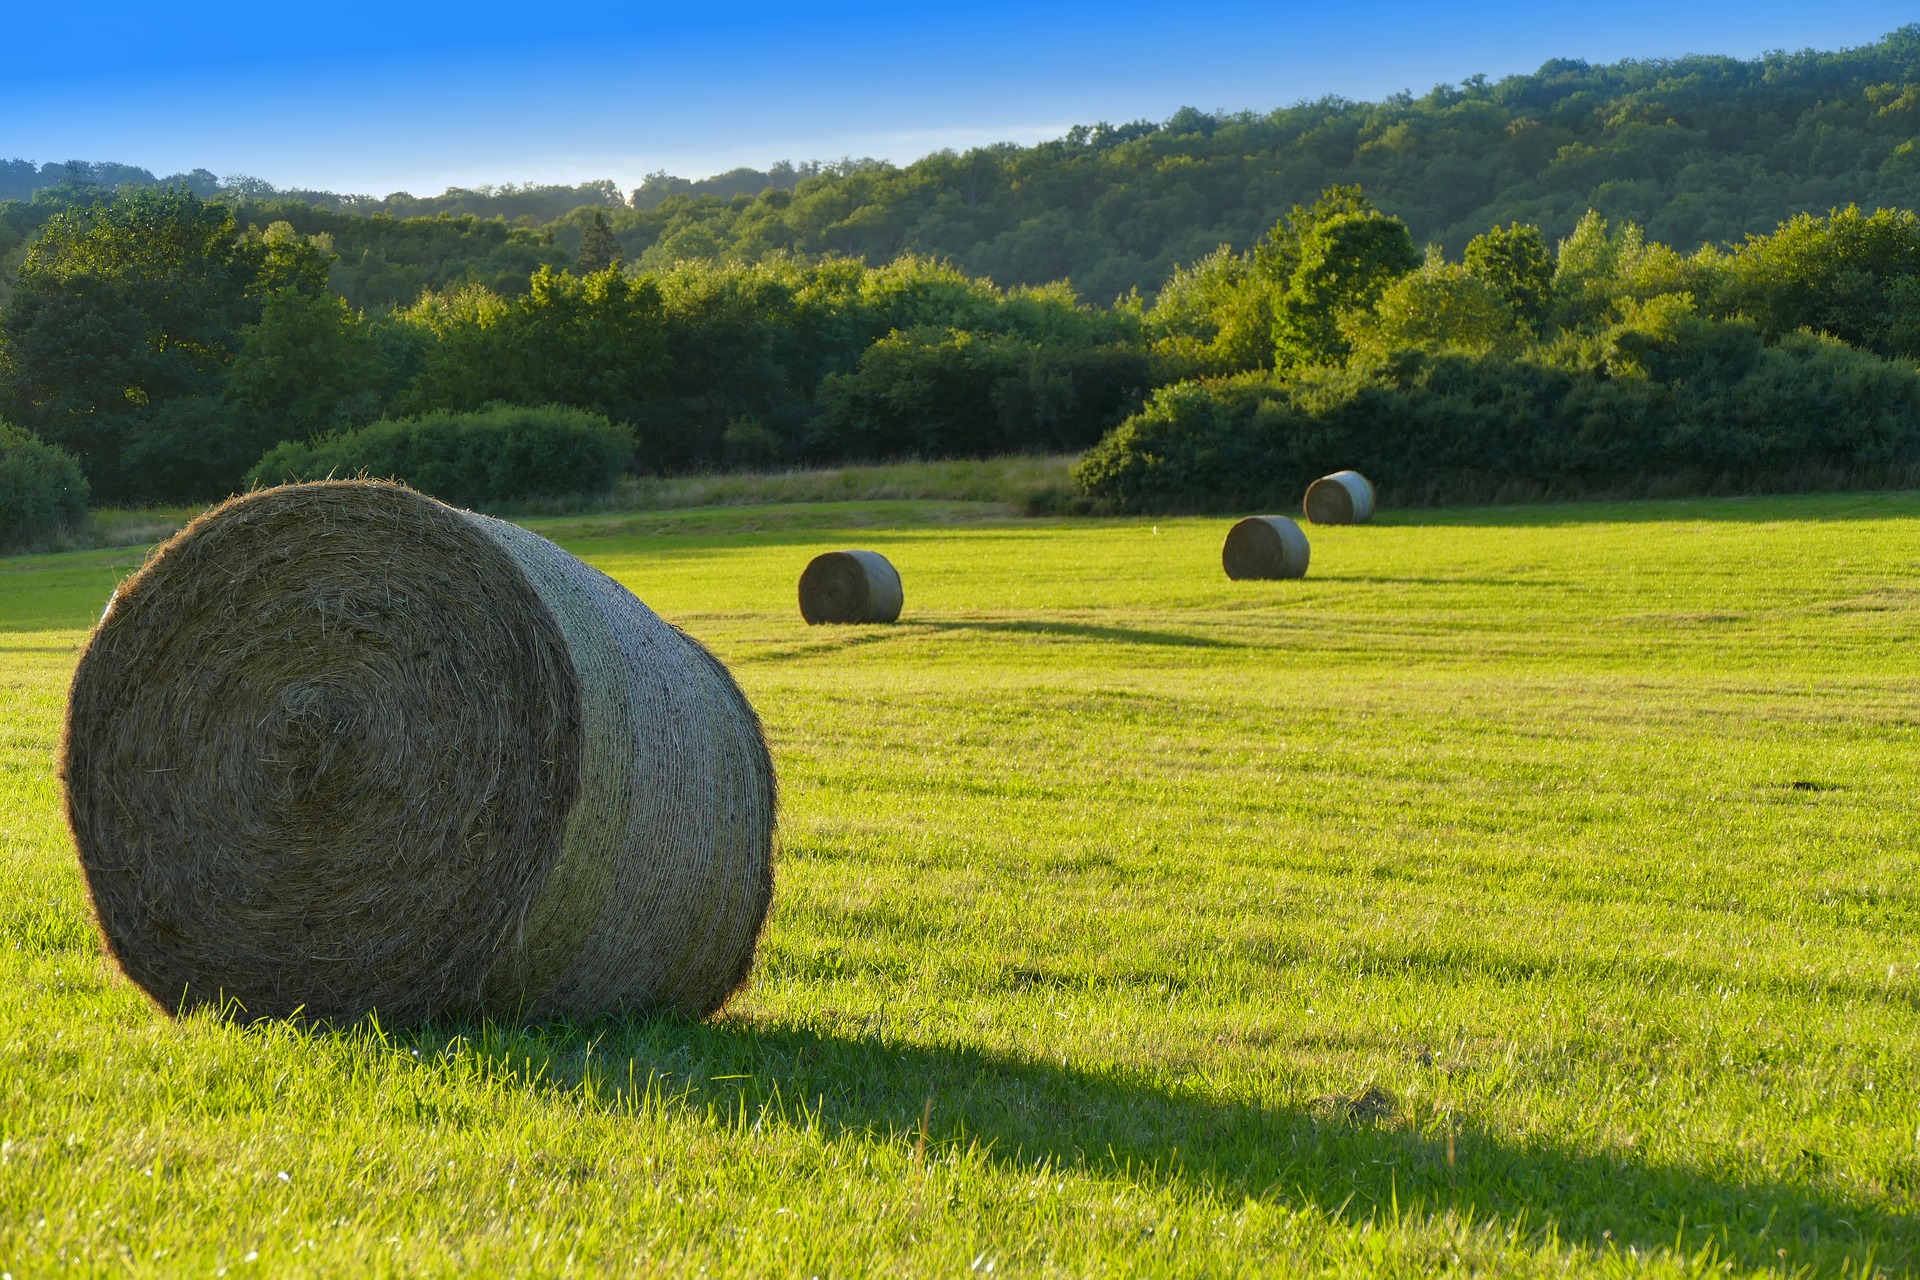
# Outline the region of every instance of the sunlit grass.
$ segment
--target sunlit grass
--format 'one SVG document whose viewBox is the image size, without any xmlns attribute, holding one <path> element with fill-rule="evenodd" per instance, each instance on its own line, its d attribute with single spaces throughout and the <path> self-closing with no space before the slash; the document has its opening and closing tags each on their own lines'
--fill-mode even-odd
<svg viewBox="0 0 1920 1280">
<path fill-rule="evenodd" d="M 1223 520 L 951 523 L 977 509 L 900 502 L 535 520 L 718 651 L 768 720 L 787 796 L 777 906 L 755 985 L 717 1024 L 328 1033 L 162 1020 L 98 956 L 57 809 L 53 751 L 75 645 L 136 550 L 0 561 L 0 1270 L 367 1274 L 618 1272 L 1120 1274 L 1908 1273 L 1920 1263 L 1920 790 L 1914 640 L 1920 617 L 1920 497 L 1883 495 L 1390 513 L 1375 527 L 1315 530 L 1311 576 L 1295 583 L 1229 583 L 1218 569 Z M 850 544 L 883 550 L 903 572 L 908 608 L 894 628 L 806 629 L 793 590 L 809 555 Z"/>
</svg>

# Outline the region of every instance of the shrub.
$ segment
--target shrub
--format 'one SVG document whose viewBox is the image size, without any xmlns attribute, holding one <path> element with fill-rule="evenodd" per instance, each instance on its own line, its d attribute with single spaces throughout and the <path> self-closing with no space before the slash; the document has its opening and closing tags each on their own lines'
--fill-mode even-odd
<svg viewBox="0 0 1920 1280">
<path fill-rule="evenodd" d="M 975 457 L 1023 451 L 1050 451 L 1086 447 L 1138 405 L 1155 378 L 1152 357 L 1138 345 L 1047 346 L 1017 335 L 925 330 L 891 334 L 866 350 L 853 372 L 827 376 L 819 390 L 820 415 L 808 436 L 815 456 L 838 458 Z"/>
<path fill-rule="evenodd" d="M 77 461 L 70 454 L 6 423 L 0 421 L 0 550 L 19 550 L 77 530 L 86 522 L 88 487 Z"/>
<path fill-rule="evenodd" d="M 358 475 L 398 479 L 441 499 L 468 504 L 512 501 L 538 496 L 601 492 L 611 489 L 634 452 L 632 430 L 587 411 L 551 405 L 530 407 L 495 405 L 473 412 L 436 412 L 406 419 L 379 421 L 357 430 L 334 434 L 310 443 L 285 442 L 268 451 L 248 474 L 250 483 L 264 484 Z"/>
<path fill-rule="evenodd" d="M 722 461 L 730 471 L 764 470 L 778 465 L 782 457 L 783 446 L 780 437 L 751 416 L 740 416 L 730 422 L 724 431 Z"/>
<path fill-rule="evenodd" d="M 274 427 L 243 418 L 226 399 L 215 396 L 184 396 L 168 400 L 126 429 L 120 456 L 120 476 L 112 497 L 136 503 L 184 503 L 223 498 L 243 488 L 249 466 L 281 436 Z"/>
<path fill-rule="evenodd" d="M 1524 343 L 1520 321 L 1498 291 L 1462 266 L 1435 261 L 1393 281 L 1384 290 L 1373 309 L 1342 316 L 1340 327 L 1356 353 L 1369 357 L 1408 347 L 1454 348 L 1472 351 L 1517 351 Z"/>
<path fill-rule="evenodd" d="M 1402 501 L 1524 490 L 1542 494 L 1645 488 L 1654 483 L 1691 488 L 1779 484 L 1815 472 L 1847 471 L 1885 474 L 1920 463 L 1920 371 L 1804 332 L 1767 347 L 1753 325 L 1699 319 L 1685 295 L 1669 295 L 1630 309 L 1627 321 L 1564 349 L 1514 356 L 1406 349 L 1341 369 L 1317 369 L 1283 382 L 1266 373 L 1165 388 L 1085 455 L 1073 474 L 1087 498 L 1126 512 L 1292 506 L 1314 476 L 1342 467 L 1356 467 Z"/>
<path fill-rule="evenodd" d="M 661 323 L 661 294 L 650 278 L 629 278 L 617 267 L 583 277 L 542 269 L 532 275 L 525 295 L 509 300 L 472 286 L 439 295 L 427 295 L 405 314 L 405 322 L 433 336 L 422 344 L 420 372 L 400 400 L 403 410 L 429 414 L 439 411 L 474 411 L 496 402 L 527 406 L 566 404 L 622 421 L 631 421 L 640 406 L 661 391 L 669 364 Z"/>
<path fill-rule="evenodd" d="M 1289 452 L 1302 423 L 1271 375 L 1255 373 L 1205 383 L 1183 382 L 1158 389 L 1140 411 L 1129 417 L 1088 451 L 1072 473 L 1083 495 L 1121 511 L 1163 512 L 1277 504 L 1286 491 L 1306 479 Z"/>
</svg>

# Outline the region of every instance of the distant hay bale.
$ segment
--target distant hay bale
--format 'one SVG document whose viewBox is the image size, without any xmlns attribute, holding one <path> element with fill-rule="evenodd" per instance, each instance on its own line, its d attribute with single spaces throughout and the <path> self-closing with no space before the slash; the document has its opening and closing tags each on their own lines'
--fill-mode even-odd
<svg viewBox="0 0 1920 1280">
<path fill-rule="evenodd" d="M 1227 576 L 1232 579 L 1282 579 L 1303 577 L 1307 571 L 1310 555 L 1308 540 L 1296 522 L 1285 516 L 1261 516 L 1242 519 L 1231 528 L 1223 545 L 1222 560 Z"/>
<path fill-rule="evenodd" d="M 1362 523 L 1368 521 L 1375 510 L 1375 493 L 1372 485 L 1364 476 L 1354 470 L 1343 470 L 1320 478 L 1310 485 L 1305 495 L 1303 506 L 1307 519 L 1313 523 L 1330 525 Z"/>
<path fill-rule="evenodd" d="M 825 623 L 890 623 L 897 620 L 903 606 L 903 590 L 898 573 L 884 555 L 864 550 L 848 550 L 817 555 L 805 568 L 799 582 L 799 603 L 802 616 L 810 626 Z"/>
<path fill-rule="evenodd" d="M 744 981 L 771 898 L 776 781 L 757 717 L 723 666 L 612 580 L 534 534 L 387 483 L 340 482 L 280 487 L 238 498 L 194 520 L 121 588 L 88 642 L 73 679 L 62 761 L 67 813 L 106 944 L 126 974 L 167 1011 L 234 1004 L 247 1015 L 346 1021 L 374 1011 L 390 1026 L 467 1013 L 523 1020 L 645 1009 L 708 1016 Z"/>
</svg>

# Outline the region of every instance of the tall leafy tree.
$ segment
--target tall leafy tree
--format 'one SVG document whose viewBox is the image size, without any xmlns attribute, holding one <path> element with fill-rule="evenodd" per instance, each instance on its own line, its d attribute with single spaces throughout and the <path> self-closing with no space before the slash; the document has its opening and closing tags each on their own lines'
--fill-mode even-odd
<svg viewBox="0 0 1920 1280">
<path fill-rule="evenodd" d="M 1356 184 L 1335 184 L 1322 192 L 1309 205 L 1296 204 L 1272 226 L 1252 252 L 1252 262 L 1256 271 L 1284 288 L 1300 266 L 1307 242 L 1325 225 L 1344 216 L 1369 216 L 1378 213 L 1376 207 Z"/>
<path fill-rule="evenodd" d="M 1296 264 L 1276 306 L 1273 332 L 1277 364 L 1282 367 L 1339 363 L 1348 353 L 1351 345 L 1341 331 L 1341 320 L 1350 313 L 1370 309 L 1390 283 L 1420 266 L 1420 256 L 1404 223 L 1374 212 L 1342 212 L 1320 222 L 1299 239 Z"/>
<path fill-rule="evenodd" d="M 1495 226 L 1468 242 L 1464 261 L 1467 272 L 1491 288 L 1518 319 L 1533 327 L 1544 323 L 1551 309 L 1554 266 L 1544 237 L 1538 227 L 1513 223 L 1505 227 Z"/>
<path fill-rule="evenodd" d="M 5 404 L 16 422 L 78 455 L 98 496 L 113 499 L 132 495 L 120 454 L 131 433 L 170 400 L 217 396 L 246 326 L 258 319 L 262 280 L 311 289 L 324 288 L 325 259 L 299 238 L 239 235 L 230 210 L 180 189 L 133 191 L 109 202 L 68 209 L 49 220 L 27 252 L 0 326 L 6 350 Z"/>
<path fill-rule="evenodd" d="M 423 300 L 409 314 L 410 321 L 434 335 L 418 377 L 402 402 L 406 410 L 477 409 L 493 402 L 527 405 L 553 403 L 588 409 L 619 422 L 634 422 L 643 403 L 659 390 L 669 364 L 661 321 L 661 292 L 653 279 L 630 277 L 615 267 L 581 277 L 543 267 L 532 276 L 526 296 L 508 301 L 478 288 Z"/>
<path fill-rule="evenodd" d="M 1349 311 L 1340 324 L 1357 357 L 1363 354 L 1378 357 L 1411 347 L 1513 353 L 1522 346 L 1523 330 L 1511 307 L 1495 287 L 1464 267 L 1435 259 L 1389 283 L 1371 310 Z"/>
<path fill-rule="evenodd" d="M 1909 210 L 1882 209 L 1869 214 L 1852 205 L 1821 217 L 1800 214 L 1768 235 L 1751 237 L 1731 254 L 1714 255 L 1717 280 L 1711 303 L 1718 312 L 1751 316 L 1771 339 L 1805 327 L 1887 355 L 1920 356 L 1920 216 Z"/>
<path fill-rule="evenodd" d="M 592 274 L 617 265 L 622 257 L 620 246 L 603 211 L 595 209 L 584 231 L 581 247 L 575 260 L 575 270 L 583 274 Z"/>
<path fill-rule="evenodd" d="M 1285 296 L 1301 264 L 1305 245 L 1321 227 L 1338 217 L 1372 215 L 1376 210 L 1357 186 L 1335 185 L 1307 205 L 1294 205 L 1250 252 L 1236 254 L 1225 244 L 1187 268 L 1177 268 L 1161 289 L 1148 319 L 1159 351 L 1176 370 L 1199 374 L 1233 373 L 1273 367 L 1276 356 L 1276 333 Z"/>
<path fill-rule="evenodd" d="M 243 329 L 241 345 L 226 378 L 227 399 L 252 426 L 260 442 L 247 466 L 271 445 L 283 440 L 305 441 L 325 432 L 358 426 L 377 417 L 382 405 L 378 389 L 382 382 L 381 354 L 360 319 L 338 295 L 284 286 L 266 295 L 258 322 Z"/>
<path fill-rule="evenodd" d="M 1146 319 L 1157 349 L 1177 369 L 1196 374 L 1221 374 L 1247 371 L 1271 365 L 1273 356 L 1273 299 L 1277 291 L 1270 276 L 1254 272 L 1248 255 L 1235 253 L 1224 244 L 1191 266 L 1178 268 L 1161 289 Z"/>
</svg>

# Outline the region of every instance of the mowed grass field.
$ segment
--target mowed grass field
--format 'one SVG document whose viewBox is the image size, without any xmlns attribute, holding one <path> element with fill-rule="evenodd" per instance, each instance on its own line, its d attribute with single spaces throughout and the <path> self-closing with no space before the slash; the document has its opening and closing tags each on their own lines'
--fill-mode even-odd
<svg viewBox="0 0 1920 1280">
<path fill-rule="evenodd" d="M 966 503 L 790 506 L 532 522 L 633 589 L 728 662 L 766 720 L 785 787 L 776 905 L 753 986 L 716 1022 L 325 1032 L 163 1018 L 102 959 L 58 809 L 55 761 L 66 682 L 86 628 L 138 550 L 0 562 L 0 1273 L 51 1274 L 1517 1275 L 1914 1274 L 1920 1257 L 1920 495 L 1876 495 L 1390 513 L 1373 527 L 1315 530 L 1308 580 L 1233 584 L 1218 569 L 1225 520 L 982 522 Z M 903 572 L 908 606 L 899 626 L 806 629 L 793 586 L 810 555 L 851 544 L 883 550 Z"/>
</svg>

